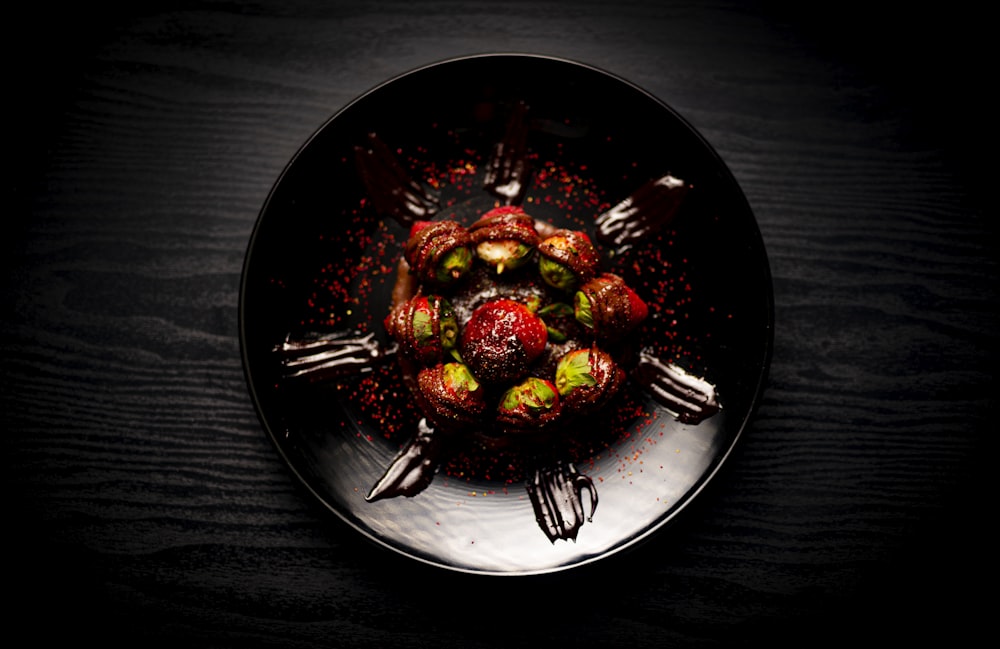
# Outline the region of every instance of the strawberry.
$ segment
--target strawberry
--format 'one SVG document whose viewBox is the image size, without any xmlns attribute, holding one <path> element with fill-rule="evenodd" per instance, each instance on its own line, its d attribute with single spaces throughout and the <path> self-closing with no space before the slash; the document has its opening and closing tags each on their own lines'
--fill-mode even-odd
<svg viewBox="0 0 1000 649">
<path fill-rule="evenodd" d="M 477 256 L 498 274 L 524 266 L 531 258 L 539 239 L 534 220 L 522 208 L 514 206 L 501 206 L 488 211 L 468 228 Z"/>
<path fill-rule="evenodd" d="M 452 307 L 448 300 L 438 295 L 430 295 L 418 294 L 407 301 L 396 306 L 384 320 L 385 329 L 400 345 L 401 352 L 406 356 L 422 364 L 428 364 L 440 361 L 445 354 L 452 352 L 456 346 L 458 335 L 458 323 Z"/>
<path fill-rule="evenodd" d="M 404 257 L 412 273 L 419 282 L 440 286 L 445 286 L 453 284 L 463 277 L 471 269 L 474 257 L 468 232 L 462 225 L 454 221 L 417 221 L 411 228 L 411 233 L 404 249 Z"/>
<path fill-rule="evenodd" d="M 566 411 L 576 414 L 596 411 L 605 405 L 618 391 L 625 379 L 625 374 L 610 355 L 597 347 L 569 351 L 560 360 L 556 369 L 555 382 Z"/>
<path fill-rule="evenodd" d="M 574 296 L 574 310 L 577 321 L 592 332 L 597 338 L 607 340 L 619 340 L 638 326 L 648 315 L 648 307 L 633 289 L 626 285 L 622 277 L 609 273 L 602 273 L 579 288 Z"/>
<path fill-rule="evenodd" d="M 558 419 L 563 410 L 558 391 L 552 382 L 542 378 L 531 376 L 505 391 L 497 406 L 497 423 L 504 432 L 514 433 L 523 432 L 536 432 Z"/>
<path fill-rule="evenodd" d="M 640 323 L 645 320 L 648 315 L 648 306 L 632 288 L 626 286 L 626 292 L 628 296 L 630 305 L 630 314 L 633 321 Z"/>
<path fill-rule="evenodd" d="M 569 291 L 592 278 L 597 272 L 600 262 L 599 254 L 586 233 L 573 230 L 561 229 L 552 233 L 538 244 L 539 260 L 539 273 L 544 281 L 552 287 L 562 290 Z"/>
<path fill-rule="evenodd" d="M 437 429 L 446 430 L 461 428 L 478 421 L 485 409 L 484 391 L 479 383 L 464 364 L 457 362 L 449 362 L 420 369 L 417 379 L 419 388 L 418 397 L 422 402 L 422 410 L 427 418 Z"/>
<path fill-rule="evenodd" d="M 409 238 L 415 236 L 418 232 L 431 225 L 433 221 L 423 220 L 416 220 L 412 225 L 409 234 Z"/>
<path fill-rule="evenodd" d="M 524 375 L 530 366 L 543 352 L 547 343 L 548 333 L 545 323 L 524 304 L 510 299 L 501 298 L 486 302 L 475 309 L 461 332 L 459 347 L 461 357 L 477 378 L 488 383 L 497 383 L 517 379 Z"/>
</svg>

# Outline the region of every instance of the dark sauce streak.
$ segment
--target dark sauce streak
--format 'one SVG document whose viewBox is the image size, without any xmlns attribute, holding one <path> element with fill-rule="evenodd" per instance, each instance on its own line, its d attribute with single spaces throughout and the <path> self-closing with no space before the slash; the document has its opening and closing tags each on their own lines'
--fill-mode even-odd
<svg viewBox="0 0 1000 649">
<path fill-rule="evenodd" d="M 526 483 L 526 488 L 539 526 L 553 544 L 558 539 L 575 541 L 579 530 L 585 521 L 591 521 L 597 506 L 598 498 L 592 479 L 585 475 L 579 473 L 574 465 L 561 461 L 555 461 L 535 470 Z M 589 496 L 589 514 L 584 514 L 583 492 Z"/>
<path fill-rule="evenodd" d="M 506 205 L 518 205 L 522 203 L 529 184 L 531 172 L 528 156 L 527 135 L 528 135 L 527 106 L 522 102 L 518 102 L 508 120 L 504 138 L 495 145 L 486 166 L 483 189 L 498 198 Z"/>
<path fill-rule="evenodd" d="M 678 421 L 687 424 L 697 424 L 712 416 L 721 410 L 717 397 L 715 387 L 703 379 L 692 376 L 676 365 L 664 361 L 643 351 L 639 356 L 638 364 L 634 372 L 635 379 L 662 405 L 673 413 Z"/>
<path fill-rule="evenodd" d="M 312 380 L 343 378 L 368 372 L 396 356 L 396 346 L 383 347 L 375 337 L 374 333 L 362 334 L 358 332 L 339 332 L 334 334 L 320 335 L 301 340 L 294 340 L 289 337 L 273 350 L 279 355 L 284 377 L 289 379 L 305 377 Z"/>
<path fill-rule="evenodd" d="M 423 491 L 431 483 L 439 465 L 445 445 L 440 435 L 435 434 L 435 430 L 427 424 L 426 419 L 421 419 L 416 433 L 394 460 L 366 497 L 366 501 L 370 502 L 402 496 L 412 497 Z"/>
<path fill-rule="evenodd" d="M 599 241 L 611 247 L 619 254 L 664 229 L 672 222 L 691 186 L 684 181 L 670 175 L 666 175 L 648 182 L 631 195 L 595 219 L 596 237 Z"/>
<path fill-rule="evenodd" d="M 393 218 L 402 226 L 408 227 L 418 220 L 425 220 L 436 214 L 439 208 L 439 198 L 411 179 L 386 144 L 374 133 L 369 133 L 366 146 L 355 146 L 355 159 L 359 171 L 375 209 L 379 214 Z"/>
</svg>

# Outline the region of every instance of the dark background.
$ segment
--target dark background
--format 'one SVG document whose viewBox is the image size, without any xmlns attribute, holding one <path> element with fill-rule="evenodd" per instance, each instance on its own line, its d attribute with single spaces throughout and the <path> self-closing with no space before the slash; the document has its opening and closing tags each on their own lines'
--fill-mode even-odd
<svg viewBox="0 0 1000 649">
<path fill-rule="evenodd" d="M 986 622 L 980 587 L 993 584 L 987 533 L 996 393 L 997 287 L 995 204 L 986 194 L 994 144 L 986 20 L 967 3 L 950 3 L 930 13 L 891 3 L 841 3 L 817 9 L 801 3 L 412 2 L 155 2 L 136 7 L 20 8 L 8 20 L 7 154 L 0 415 L 11 602 L 5 621 L 41 640 L 62 634 L 115 646 L 286 647 L 715 646 L 929 638 L 960 645 Z M 266 193 L 297 148 L 338 108 L 389 77 L 443 58 L 486 51 L 526 51 L 577 59 L 630 79 L 674 107 L 710 140 L 741 183 L 760 223 L 775 280 L 775 349 L 767 393 L 736 455 L 677 525 L 634 550 L 587 568 L 540 578 L 480 579 L 428 569 L 372 547 L 313 503 L 296 485 L 259 426 L 242 377 L 236 316 L 243 254 Z"/>
</svg>

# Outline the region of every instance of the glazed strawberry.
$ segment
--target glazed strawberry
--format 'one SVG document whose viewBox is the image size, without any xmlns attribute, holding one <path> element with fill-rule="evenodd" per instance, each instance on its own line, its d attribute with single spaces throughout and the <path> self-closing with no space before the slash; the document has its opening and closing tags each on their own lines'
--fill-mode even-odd
<svg viewBox="0 0 1000 649">
<path fill-rule="evenodd" d="M 617 340 L 622 338 L 640 324 L 648 316 L 648 308 L 644 301 L 619 276 L 609 273 L 603 273 L 579 287 L 574 297 L 574 310 L 576 319 L 599 339 L 608 340 Z"/>
<path fill-rule="evenodd" d="M 543 280 L 551 286 L 561 290 L 570 291 L 589 280 L 597 273 L 600 262 L 599 254 L 586 233 L 574 230 L 560 229 L 548 236 L 538 244 L 539 260 L 539 272 Z"/>
<path fill-rule="evenodd" d="M 594 412 L 609 402 L 618 391 L 625 379 L 625 373 L 608 353 L 596 347 L 568 351 L 560 360 L 557 366 L 555 384 L 562 400 L 566 411 L 575 414 Z"/>
<path fill-rule="evenodd" d="M 473 256 L 469 234 L 463 226 L 454 221 L 418 221 L 411 228 L 411 235 L 406 244 L 404 251 L 404 257 L 410 268 L 410 272 L 416 277 L 419 282 L 441 287 L 452 285 L 462 278 L 472 268 Z"/>
<path fill-rule="evenodd" d="M 630 305 L 631 317 L 635 322 L 640 323 L 645 320 L 648 315 L 648 306 L 632 288 L 626 286 L 625 288 L 629 299 Z"/>
<path fill-rule="evenodd" d="M 412 225 L 409 234 L 410 239 L 417 234 L 421 230 L 429 226 L 433 223 L 432 221 L 422 220 L 416 220 Z"/>
<path fill-rule="evenodd" d="M 540 238 L 535 228 L 534 219 L 521 208 L 514 206 L 501 206 L 488 211 L 469 227 L 469 231 L 477 257 L 491 267 L 498 274 L 521 267 L 531 260 L 535 248 Z"/>
<path fill-rule="evenodd" d="M 423 365 L 439 362 L 457 346 L 458 334 L 458 324 L 452 306 L 448 300 L 440 296 L 419 294 L 396 306 L 384 320 L 385 330 L 399 343 L 401 354 Z"/>
<path fill-rule="evenodd" d="M 538 377 L 529 377 L 505 391 L 499 402 L 497 409 L 497 424 L 503 432 L 512 433 L 537 432 L 558 420 L 562 411 L 562 405 L 558 391 L 552 382 Z"/>
<path fill-rule="evenodd" d="M 498 383 L 517 379 L 524 375 L 530 366 L 543 352 L 547 342 L 548 332 L 543 320 L 522 303 L 502 298 L 488 301 L 475 309 L 462 330 L 459 349 L 461 357 L 476 377 L 487 383 Z"/>
<path fill-rule="evenodd" d="M 465 365 L 456 361 L 423 368 L 418 374 L 417 381 L 419 388 L 418 398 L 422 401 L 422 410 L 429 421 L 439 430 L 454 430 L 472 425 L 480 419 L 486 407 L 482 387 Z"/>
</svg>

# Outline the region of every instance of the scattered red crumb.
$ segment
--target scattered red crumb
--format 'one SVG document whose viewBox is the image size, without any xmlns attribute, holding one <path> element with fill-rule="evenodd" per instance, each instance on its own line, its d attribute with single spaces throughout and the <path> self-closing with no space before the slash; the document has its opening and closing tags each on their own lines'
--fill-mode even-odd
<svg viewBox="0 0 1000 649">
<path fill-rule="evenodd" d="M 300 324 L 308 330 L 351 329 L 364 333 L 378 328 L 385 314 L 369 311 L 374 296 L 391 292 L 403 244 L 386 221 L 375 215 L 371 201 L 361 198 L 355 206 L 330 216 L 330 229 L 318 236 L 325 251 L 305 300 Z M 678 325 L 689 319 L 696 291 L 687 275 L 687 259 L 673 255 L 676 231 L 665 231 L 657 235 L 657 244 L 616 270 L 645 299 L 650 312 L 640 329 L 651 353 L 689 367 L 701 361 L 694 336 L 678 334 Z M 593 219 L 623 198 L 615 195 L 613 204 L 591 176 L 589 167 L 563 158 L 568 156 L 559 146 L 549 160 L 532 153 L 529 161 L 535 172 L 523 203 L 536 209 L 536 218 L 551 222 L 550 214 L 557 213 L 584 229 L 591 227 Z M 364 430 L 373 432 L 401 447 L 410 439 L 421 416 L 391 362 L 338 386 L 340 400 Z M 451 161 L 437 161 L 428 147 L 396 148 L 397 155 L 412 176 L 441 195 L 441 214 L 451 209 L 459 216 L 459 206 L 482 191 L 482 177 L 486 166 L 482 151 L 462 144 L 463 134 L 448 130 L 446 134 L 458 155 Z M 660 414 L 647 409 L 644 395 L 625 391 L 602 433 L 567 439 L 568 458 L 593 467 L 604 453 L 613 453 L 621 471 L 641 462 L 641 449 L 627 447 L 635 435 L 641 448 L 657 442 L 642 431 L 652 430 Z M 508 494 L 508 485 L 525 480 L 525 462 L 516 452 L 487 451 L 471 446 L 445 459 L 440 469 L 441 479 L 468 481 L 485 479 L 503 486 L 482 495 Z M 623 177 L 628 180 L 637 163 L 633 162 Z M 273 279 L 272 284 L 283 288 L 281 279 Z M 375 435 L 366 432 L 365 438 L 371 441 Z"/>
</svg>

